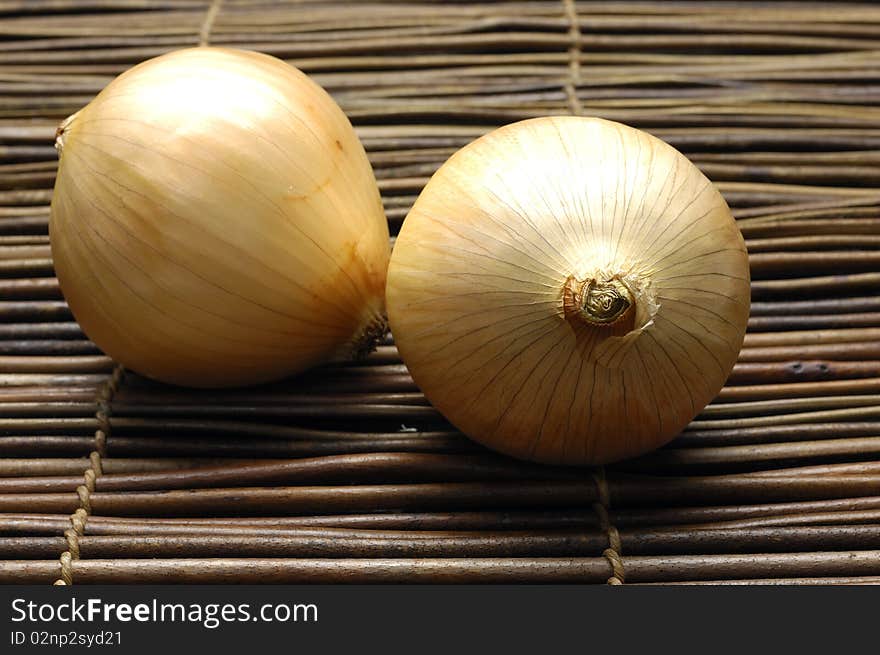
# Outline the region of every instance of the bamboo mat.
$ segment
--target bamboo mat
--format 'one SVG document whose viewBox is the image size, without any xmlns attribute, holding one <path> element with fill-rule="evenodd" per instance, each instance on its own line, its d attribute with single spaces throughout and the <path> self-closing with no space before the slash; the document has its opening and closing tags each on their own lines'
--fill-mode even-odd
<svg viewBox="0 0 880 655">
<path fill-rule="evenodd" d="M 170 0 L 32 0 L 0 2 L 0 506 L 0 583 L 294 582 L 863 583 L 880 581 L 880 111 L 880 7 L 876 3 L 776 2 L 278 2 Z M 46 225 L 57 159 L 52 144 L 56 123 L 88 102 L 113 76 L 145 58 L 198 42 L 258 49 L 291 61 L 330 91 L 355 123 L 377 173 L 393 234 L 428 177 L 452 152 L 493 127 L 546 113 L 597 115 L 644 128 L 682 150 L 717 184 L 731 206 L 747 239 L 754 281 L 752 315 L 741 359 L 719 397 L 670 446 L 640 459 L 595 471 L 570 471 L 519 463 L 485 452 L 457 433 L 426 402 L 402 365 L 391 339 L 364 363 L 326 367 L 300 378 L 253 390 L 200 392 L 163 387 L 118 369 L 79 331 L 54 279 Z"/>
</svg>

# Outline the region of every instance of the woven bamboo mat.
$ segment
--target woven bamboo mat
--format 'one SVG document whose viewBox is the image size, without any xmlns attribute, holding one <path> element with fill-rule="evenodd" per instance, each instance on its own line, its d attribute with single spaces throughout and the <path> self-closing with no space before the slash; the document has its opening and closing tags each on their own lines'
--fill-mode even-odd
<svg viewBox="0 0 880 655">
<path fill-rule="evenodd" d="M 282 2 L 170 0 L 24 0 L 0 2 L 0 469 L 0 582 L 517 582 L 628 583 L 711 582 L 880 582 L 880 108 L 880 7 L 876 3 L 776 2 Z M 670 447 L 640 459 L 595 471 L 567 471 L 512 462 L 476 447 L 446 424 L 416 389 L 390 340 L 364 363 L 329 367 L 280 384 L 250 390 L 205 392 L 165 388 L 119 369 L 90 343 L 73 320 L 54 279 L 46 225 L 57 159 L 52 144 L 55 126 L 130 65 L 169 50 L 202 42 L 258 49 L 289 60 L 329 89 L 355 123 L 377 173 L 393 233 L 429 175 L 457 148 L 497 125 L 544 114 L 600 115 L 648 130 L 689 155 L 725 194 L 747 239 L 754 281 L 752 315 L 741 360 L 719 396 Z"/>
</svg>

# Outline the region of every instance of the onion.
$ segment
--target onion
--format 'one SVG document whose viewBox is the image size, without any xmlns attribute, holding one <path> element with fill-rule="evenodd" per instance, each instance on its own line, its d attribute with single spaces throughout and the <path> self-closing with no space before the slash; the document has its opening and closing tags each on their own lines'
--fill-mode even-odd
<svg viewBox="0 0 880 655">
<path fill-rule="evenodd" d="M 432 404 L 464 433 L 492 448 L 517 457 L 562 464 L 605 464 L 648 451 L 672 439 L 721 390 L 743 343 L 749 308 L 749 267 L 744 241 L 723 198 L 695 166 L 669 145 L 645 133 L 617 123 L 591 118 L 560 117 L 526 120 L 491 132 L 453 155 L 430 180 L 406 218 L 392 253 L 386 292 L 391 329 L 405 364 Z"/>
<path fill-rule="evenodd" d="M 55 267 L 65 297 L 84 331 L 98 346 L 127 367 L 158 380 L 191 386 L 216 387 L 262 382 L 298 372 L 317 363 L 368 351 L 385 332 L 384 288 L 389 252 L 388 230 L 377 186 L 366 155 L 348 119 L 327 93 L 298 70 L 268 55 L 222 48 L 196 48 L 177 51 L 140 64 L 113 80 L 89 105 L 66 120 L 58 130 L 59 169 L 51 209 L 50 234 Z"/>
</svg>

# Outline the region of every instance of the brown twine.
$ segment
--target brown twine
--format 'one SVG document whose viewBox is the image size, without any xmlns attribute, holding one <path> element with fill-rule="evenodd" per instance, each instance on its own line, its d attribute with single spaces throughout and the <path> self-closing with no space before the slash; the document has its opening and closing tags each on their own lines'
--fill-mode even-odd
<svg viewBox="0 0 880 655">
<path fill-rule="evenodd" d="M 618 530 L 611 523 L 609 514 L 610 504 L 610 494 L 605 474 L 604 468 L 600 467 L 592 476 L 596 486 L 598 499 L 593 508 L 597 515 L 602 532 L 608 537 L 608 547 L 604 549 L 602 554 L 609 563 L 612 570 L 612 576 L 608 578 L 607 585 L 619 585 L 625 582 L 625 567 L 621 556 L 622 544 Z"/>
<path fill-rule="evenodd" d="M 83 535 L 85 531 L 86 525 L 89 517 L 84 508 L 78 508 L 70 518 L 71 523 L 76 534 L 79 535 Z"/>
<path fill-rule="evenodd" d="M 72 574 L 73 576 L 72 567 L 72 556 L 70 551 L 63 552 L 60 557 L 61 567 L 61 579 L 56 581 L 54 585 L 72 585 L 73 583 Z"/>
<path fill-rule="evenodd" d="M 95 448 L 89 455 L 89 468 L 85 470 L 83 475 L 84 483 L 75 489 L 79 500 L 79 506 L 70 517 L 71 527 L 63 532 L 67 545 L 67 550 L 60 555 L 61 578 L 55 581 L 53 585 L 73 585 L 73 562 L 80 559 L 80 537 L 84 536 L 87 522 L 92 511 L 91 502 L 91 494 L 95 491 L 97 479 L 103 474 L 103 465 L 102 458 L 106 456 L 107 440 L 111 433 L 110 414 L 110 404 L 124 378 L 124 368 L 118 363 L 110 376 L 98 392 L 96 399 L 96 416 L 98 427 L 95 433 Z"/>
<path fill-rule="evenodd" d="M 105 455 L 102 454 L 102 449 L 96 449 L 96 451 L 92 452 L 89 457 L 91 464 L 91 470 L 97 478 L 103 474 L 102 462 L 101 458 Z M 101 431 L 102 444 L 106 449 L 106 435 Z M 96 446 L 98 441 L 98 436 L 96 433 Z"/>
<path fill-rule="evenodd" d="M 568 51 L 569 63 L 569 78 L 565 85 L 565 89 L 571 113 L 577 116 L 583 115 L 583 109 L 577 93 L 577 87 L 581 80 L 580 65 L 580 58 L 581 54 L 580 45 L 581 36 L 576 6 L 574 0 L 562 0 L 566 18 L 569 24 L 568 36 L 571 44 Z"/>
<path fill-rule="evenodd" d="M 80 556 L 78 535 L 74 529 L 68 529 L 64 531 L 64 537 L 66 538 L 68 545 L 68 552 L 70 553 L 71 559 L 79 559 Z"/>
<path fill-rule="evenodd" d="M 101 457 L 106 456 L 106 433 L 102 429 L 96 430 L 95 439 L 95 446 L 94 453 Z"/>
<path fill-rule="evenodd" d="M 199 33 L 199 46 L 205 46 L 209 45 L 211 31 L 222 4 L 222 0 L 214 0 L 209 7 L 207 11 Z"/>
</svg>

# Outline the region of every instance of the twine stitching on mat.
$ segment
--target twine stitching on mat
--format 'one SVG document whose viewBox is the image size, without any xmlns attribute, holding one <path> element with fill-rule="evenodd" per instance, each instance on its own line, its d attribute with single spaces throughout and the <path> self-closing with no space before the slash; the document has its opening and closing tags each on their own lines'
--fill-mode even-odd
<svg viewBox="0 0 880 655">
<path fill-rule="evenodd" d="M 624 584 L 625 578 L 625 568 L 621 557 L 622 547 L 619 531 L 610 522 L 609 511 L 611 503 L 604 467 L 600 467 L 593 475 L 597 490 L 598 500 L 593 506 L 599 520 L 601 531 L 607 536 L 608 546 L 602 553 L 612 569 L 612 576 L 608 578 L 607 584 L 612 585 Z M 570 42 L 568 51 L 569 63 L 569 78 L 565 85 L 565 89 L 571 113 L 577 116 L 583 115 L 583 109 L 577 90 L 581 80 L 581 69 L 580 64 L 581 50 L 580 46 L 581 38 L 577 8 L 574 0 L 562 0 L 566 18 L 569 24 L 568 34 Z"/>
<path fill-rule="evenodd" d="M 609 514 L 610 504 L 610 494 L 605 474 L 604 467 L 600 467 L 592 476 L 597 488 L 598 501 L 592 505 L 598 517 L 601 531 L 608 537 L 608 547 L 604 549 L 602 554 L 609 563 L 612 570 L 612 576 L 608 578 L 607 585 L 619 585 L 625 583 L 625 573 L 624 564 L 621 556 L 622 546 L 618 530 L 611 523 Z"/>
<path fill-rule="evenodd" d="M 100 389 L 96 397 L 96 418 L 98 425 L 95 434 L 95 450 L 89 454 L 89 468 L 83 473 L 84 483 L 76 488 L 76 492 L 81 506 L 69 517 L 72 527 L 64 531 L 64 536 L 67 542 L 67 550 L 60 555 L 61 577 L 53 584 L 58 585 L 73 585 L 73 561 L 80 559 L 80 537 L 84 536 L 86 525 L 92 510 L 91 503 L 91 494 L 95 491 L 97 478 L 103 474 L 102 457 L 106 456 L 107 436 L 112 432 L 109 418 L 111 402 L 123 380 L 124 372 L 122 365 L 117 364 L 109 378 Z"/>
<path fill-rule="evenodd" d="M 566 18 L 570 25 L 568 33 L 571 44 L 568 51 L 569 61 L 569 78 L 565 85 L 565 90 L 568 100 L 571 113 L 577 116 L 582 115 L 583 111 L 581 103 L 577 93 L 577 87 L 581 81 L 580 64 L 581 53 L 580 46 L 581 35 L 577 11 L 574 0 L 562 0 Z"/>
<path fill-rule="evenodd" d="M 209 45 L 212 29 L 216 18 L 219 12 L 223 0 L 214 0 L 209 7 L 207 11 L 199 32 L 199 46 L 205 46 Z"/>
</svg>

